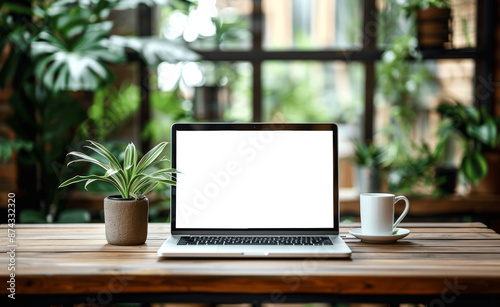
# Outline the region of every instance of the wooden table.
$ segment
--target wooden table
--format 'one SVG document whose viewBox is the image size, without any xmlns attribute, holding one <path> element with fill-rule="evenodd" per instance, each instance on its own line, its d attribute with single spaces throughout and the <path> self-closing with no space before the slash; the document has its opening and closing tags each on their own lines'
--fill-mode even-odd
<svg viewBox="0 0 500 307">
<path fill-rule="evenodd" d="M 15 257 L 11 257 L 6 225 L 1 225 L 3 236 L 0 240 L 1 257 L 0 261 L 2 286 L 0 290 L 3 301 L 11 302 L 5 284 L 9 285 L 9 262 L 15 261 L 15 301 L 25 300 L 24 304 L 66 303 L 70 302 L 103 303 L 124 301 L 165 302 L 248 302 L 252 303 L 273 302 L 418 302 L 439 306 L 457 302 L 500 305 L 500 235 L 480 223 L 454 223 L 450 224 L 421 223 L 400 225 L 411 230 L 411 235 L 394 244 L 366 244 L 348 235 L 348 230 L 359 224 L 341 224 L 341 233 L 353 252 L 351 259 L 337 260 L 318 259 L 262 260 L 241 259 L 235 260 L 184 259 L 180 260 L 159 259 L 155 252 L 169 234 L 169 224 L 150 224 L 148 239 L 145 245 L 124 247 L 107 245 L 102 224 L 15 225 Z"/>
</svg>

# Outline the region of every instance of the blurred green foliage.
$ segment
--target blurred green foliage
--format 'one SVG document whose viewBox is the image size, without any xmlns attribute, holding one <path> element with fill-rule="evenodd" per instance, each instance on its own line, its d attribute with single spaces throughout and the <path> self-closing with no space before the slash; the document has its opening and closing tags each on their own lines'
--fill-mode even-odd
<svg viewBox="0 0 500 307">
<path fill-rule="evenodd" d="M 316 122 L 357 123 L 363 111 L 363 102 L 361 86 L 363 77 L 362 67 L 355 63 L 337 67 L 335 63 L 297 62 L 286 63 L 270 61 L 264 64 L 264 86 L 263 90 L 264 102 L 264 119 L 270 121 Z M 346 88 L 341 82 L 337 83 L 336 74 L 329 73 L 333 70 L 338 69 L 338 74 L 343 76 L 351 88 Z"/>
<path fill-rule="evenodd" d="M 122 84 L 119 89 L 111 86 L 100 89 L 94 93 L 93 103 L 89 108 L 87 114 L 87 119 L 79 126 L 79 139 L 91 139 L 97 141 L 104 141 L 125 124 L 129 122 L 138 109 L 140 102 L 140 92 L 139 87 L 131 84 Z"/>
<path fill-rule="evenodd" d="M 8 160 L 13 151 L 17 150 L 17 161 L 19 168 L 19 197 L 23 199 L 20 210 L 27 209 L 38 210 L 45 221 L 53 221 L 61 209 L 56 190 L 67 171 L 63 164 L 67 147 L 78 144 L 78 137 L 106 137 L 110 134 L 109 124 L 119 126 L 121 120 L 135 108 L 134 100 L 127 96 L 134 93 L 101 92 L 115 80 L 109 64 L 129 62 L 126 52 L 136 52 L 149 67 L 163 61 L 195 60 L 199 57 L 181 44 L 163 39 L 112 35 L 113 21 L 107 20 L 112 9 L 127 9 L 137 7 L 138 3 L 153 4 L 153 1 L 129 0 L 124 1 L 110 0 L 83 1 L 73 0 L 32 0 L 22 1 L 4 0 L 0 5 L 0 51 L 9 46 L 7 57 L 0 69 L 0 88 L 10 83 L 14 93 L 9 101 L 15 115 L 6 121 L 15 134 L 15 140 L 2 139 L 2 160 Z M 96 106 L 91 108 L 87 115 L 88 99 L 96 91 Z M 120 109 L 115 108 L 105 112 L 106 101 L 117 100 L 114 106 L 120 105 Z M 191 5 L 190 1 L 174 0 L 177 4 Z M 88 128 L 77 129 L 85 120 Z M 20 216 L 24 221 L 29 220 L 25 214 Z"/>
<path fill-rule="evenodd" d="M 482 153 L 493 150 L 500 142 L 500 117 L 495 116 L 486 110 L 484 106 L 477 108 L 473 106 L 467 106 L 460 103 L 452 104 L 446 104 L 442 103 L 437 109 L 440 114 L 445 118 L 450 120 L 450 128 L 458 132 L 462 139 L 464 151 L 460 166 L 460 171 L 472 185 L 476 185 L 488 172 L 488 164 Z"/>
</svg>

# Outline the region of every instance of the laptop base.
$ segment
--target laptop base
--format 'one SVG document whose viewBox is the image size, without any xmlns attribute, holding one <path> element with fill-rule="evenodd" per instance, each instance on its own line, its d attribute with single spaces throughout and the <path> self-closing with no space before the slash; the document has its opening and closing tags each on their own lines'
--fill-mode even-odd
<svg viewBox="0 0 500 307">
<path fill-rule="evenodd" d="M 315 258 L 319 259 L 324 258 L 349 258 L 351 254 L 351 250 L 343 240 L 338 236 L 329 236 L 334 245 L 327 245 L 313 246 L 305 245 L 301 246 L 297 245 L 290 246 L 284 245 L 279 246 L 273 245 L 185 245 L 181 246 L 176 244 L 181 236 L 171 236 L 163 244 L 158 251 L 158 256 L 163 257 L 215 258 Z"/>
</svg>

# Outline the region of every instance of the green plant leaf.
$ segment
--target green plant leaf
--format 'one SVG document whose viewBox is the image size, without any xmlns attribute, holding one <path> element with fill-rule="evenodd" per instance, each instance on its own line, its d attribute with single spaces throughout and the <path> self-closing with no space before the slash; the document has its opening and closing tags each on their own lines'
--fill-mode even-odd
<svg viewBox="0 0 500 307">
<path fill-rule="evenodd" d="M 117 158 L 107 149 L 102 145 L 96 142 L 89 140 L 88 141 L 94 146 L 84 146 L 94 151 L 102 156 L 107 160 L 108 160 L 112 168 L 117 170 L 121 170 L 122 168 Z"/>
<path fill-rule="evenodd" d="M 161 169 L 151 173 L 149 176 L 156 177 L 158 175 L 165 175 L 175 173 L 180 173 L 182 172 L 175 170 L 177 169 L 170 168 L 168 169 Z"/>
<path fill-rule="evenodd" d="M 3 139 L 0 143 L 0 156 L 2 157 L 2 161 L 3 163 L 7 163 L 10 159 L 13 152 L 11 144 L 8 142 L 3 142 Z"/>
<path fill-rule="evenodd" d="M 488 171 L 488 167 L 486 159 L 478 152 L 472 151 L 465 154 L 462 160 L 461 166 L 460 168 L 466 178 L 471 184 L 476 185 L 481 179 L 485 177 Z"/>
<path fill-rule="evenodd" d="M 153 177 L 145 175 L 146 176 L 141 177 L 141 179 L 137 181 L 135 185 L 131 188 L 131 193 L 139 193 L 148 185 L 152 182 L 156 181 L 157 180 Z"/>
<path fill-rule="evenodd" d="M 146 175 L 142 173 L 141 174 L 137 174 L 133 175 L 133 176 L 130 180 L 128 185 L 127 188 L 130 191 L 135 191 L 136 189 L 135 187 L 141 183 L 144 177 L 146 177 Z"/>
<path fill-rule="evenodd" d="M 137 52 L 144 60 L 147 65 L 151 67 L 154 67 L 162 62 L 168 62 L 173 63 L 181 61 L 196 61 L 200 59 L 199 55 L 182 44 L 178 42 L 164 39 L 149 37 L 146 38 L 142 37 L 126 37 L 113 35 L 109 38 L 112 45 L 119 46 L 123 48 L 129 48 Z M 168 53 L 164 51 L 168 49 Z"/>
<path fill-rule="evenodd" d="M 146 153 L 138 163 L 136 173 L 140 173 L 146 170 L 162 152 L 168 143 L 166 142 L 161 142 L 153 148 L 147 153 Z"/>
<path fill-rule="evenodd" d="M 491 119 L 486 121 L 486 122 L 479 126 L 475 126 L 469 125 L 467 127 L 467 132 L 472 136 L 476 138 L 481 142 L 486 145 L 492 148 L 496 145 L 497 133 L 498 133 L 496 123 Z"/>
<path fill-rule="evenodd" d="M 170 161 L 166 155 L 161 158 L 154 161 L 150 164 L 148 168 L 152 168 L 157 165 L 164 162 L 170 162 Z"/>
<path fill-rule="evenodd" d="M 473 122 L 472 123 L 477 125 L 480 124 L 481 117 L 480 114 L 479 110 L 476 107 L 472 106 L 465 106 L 464 109 L 465 112 L 467 117 L 467 122 L 469 123 Z"/>
<path fill-rule="evenodd" d="M 150 192 L 157 186 L 158 186 L 159 182 L 152 182 L 141 194 L 145 195 Z"/>
<path fill-rule="evenodd" d="M 137 151 L 134 144 L 133 143 L 129 143 L 129 144 L 125 150 L 124 164 L 123 167 L 128 180 L 129 179 L 130 179 L 135 171 L 135 169 L 137 161 Z"/>
<path fill-rule="evenodd" d="M 44 85 L 53 91 L 97 90 L 99 86 L 107 84 L 114 78 L 107 66 L 107 62 L 116 63 L 125 61 L 125 52 L 122 47 L 110 45 L 107 41 L 112 25 L 110 21 L 91 24 L 79 15 L 66 15 L 57 17 L 55 22 L 58 26 L 50 32 L 42 31 L 31 45 L 31 57 L 36 63 L 35 72 L 36 76 L 43 80 Z"/>
<path fill-rule="evenodd" d="M 68 166 L 74 163 L 81 162 L 87 162 L 95 164 L 101 167 L 107 171 L 111 169 L 112 169 L 112 167 L 102 162 L 83 153 L 74 151 L 69 153 L 67 154 L 69 155 L 71 155 L 82 158 L 80 159 L 73 160 L 67 163 Z"/>
<path fill-rule="evenodd" d="M 176 182 L 172 180 L 165 179 L 156 177 L 155 180 L 160 183 L 163 183 L 169 185 L 176 185 Z"/>
<path fill-rule="evenodd" d="M 118 173 L 119 171 L 114 169 L 110 169 L 105 173 L 105 177 L 113 176 L 114 175 Z"/>
<path fill-rule="evenodd" d="M 88 185 L 90 185 L 90 183 L 97 181 L 94 179 L 90 179 L 92 180 L 88 180 L 85 184 L 84 189 L 88 191 Z"/>
<path fill-rule="evenodd" d="M 127 179 L 125 173 L 118 160 L 108 149 L 101 144 L 90 140 L 87 141 L 93 146 L 84 146 L 90 149 L 102 156 L 110 163 L 110 169 L 116 170 L 116 172 L 112 172 L 108 174 L 109 178 L 112 178 L 116 184 L 116 186 L 123 198 L 129 198 L 128 191 Z"/>
<path fill-rule="evenodd" d="M 72 178 L 65 181 L 59 185 L 59 188 L 67 186 L 71 184 L 77 183 L 80 182 L 92 180 L 91 181 L 90 183 L 98 180 L 110 183 L 116 187 L 122 196 L 126 194 L 119 184 L 108 177 L 104 176 L 93 175 L 89 175 L 87 176 L 76 176 Z M 89 184 L 88 182 L 87 185 Z"/>
</svg>

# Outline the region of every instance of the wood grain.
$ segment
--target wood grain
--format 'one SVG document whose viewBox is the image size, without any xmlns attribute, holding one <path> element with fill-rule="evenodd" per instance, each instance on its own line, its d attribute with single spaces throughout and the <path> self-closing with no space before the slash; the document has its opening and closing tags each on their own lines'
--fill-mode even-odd
<svg viewBox="0 0 500 307">
<path fill-rule="evenodd" d="M 407 223 L 400 226 L 411 231 L 409 236 L 393 244 L 367 244 L 349 235 L 348 230 L 359 227 L 357 223 L 341 224 L 341 235 L 354 252 L 351 259 L 336 260 L 326 259 L 283 259 L 279 260 L 257 259 L 166 259 L 157 257 L 156 251 L 168 236 L 170 229 L 169 224 L 150 224 L 147 243 L 139 246 L 113 246 L 106 243 L 103 224 L 20 225 L 16 225 L 16 294 L 86 294 L 114 290 L 124 293 L 264 293 L 274 292 L 283 294 L 300 293 L 365 295 L 369 294 L 392 295 L 440 295 L 449 283 L 456 283 L 462 286 L 465 294 L 492 294 L 500 296 L 500 235 L 480 223 Z M 5 268 L 8 263 L 8 240 L 0 237 L 0 266 Z M 8 273 L 5 269 L 1 271 L 1 278 L 6 279 Z M 0 225 L 0 229 L 6 230 L 7 225 Z M 0 293 L 8 293 L 4 286 Z"/>
</svg>

